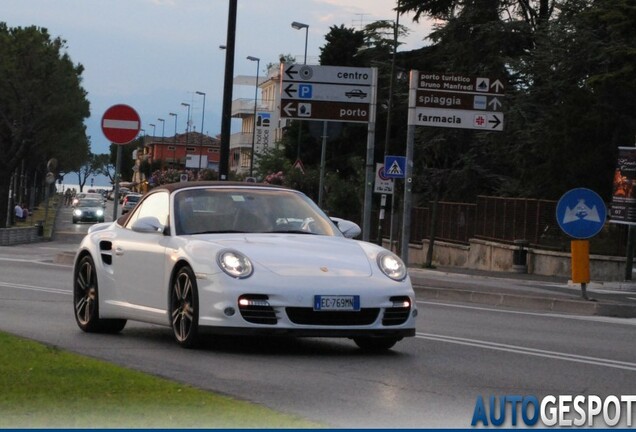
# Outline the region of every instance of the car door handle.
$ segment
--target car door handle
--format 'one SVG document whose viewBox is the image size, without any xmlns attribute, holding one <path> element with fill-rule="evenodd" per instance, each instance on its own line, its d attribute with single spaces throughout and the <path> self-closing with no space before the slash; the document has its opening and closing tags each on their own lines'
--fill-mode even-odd
<svg viewBox="0 0 636 432">
<path fill-rule="evenodd" d="M 120 256 L 124 254 L 124 250 L 119 247 L 118 246 L 115 250 L 115 255 Z"/>
</svg>

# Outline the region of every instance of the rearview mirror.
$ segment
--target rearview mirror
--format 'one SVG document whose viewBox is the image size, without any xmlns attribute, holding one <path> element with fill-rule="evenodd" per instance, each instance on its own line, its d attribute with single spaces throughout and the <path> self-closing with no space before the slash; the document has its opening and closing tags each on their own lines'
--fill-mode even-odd
<svg viewBox="0 0 636 432">
<path fill-rule="evenodd" d="M 139 219 L 135 221 L 131 227 L 133 231 L 141 233 L 159 233 L 163 232 L 164 227 L 155 216 L 146 216 Z"/>
<path fill-rule="evenodd" d="M 361 228 L 355 223 L 351 221 L 334 217 L 329 218 L 333 221 L 346 238 L 355 238 L 361 234 Z"/>
</svg>

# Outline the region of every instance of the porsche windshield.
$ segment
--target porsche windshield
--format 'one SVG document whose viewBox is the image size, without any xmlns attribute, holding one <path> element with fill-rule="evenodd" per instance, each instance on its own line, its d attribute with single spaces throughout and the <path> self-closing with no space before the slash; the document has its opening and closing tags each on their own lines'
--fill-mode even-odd
<svg viewBox="0 0 636 432">
<path fill-rule="evenodd" d="M 195 188 L 182 190 L 175 193 L 174 202 L 174 216 L 177 235 L 236 232 L 241 233 L 292 233 L 340 236 L 341 234 L 318 207 L 305 196 L 296 192 L 278 189 L 260 188 L 226 187 L 222 188 Z"/>
</svg>

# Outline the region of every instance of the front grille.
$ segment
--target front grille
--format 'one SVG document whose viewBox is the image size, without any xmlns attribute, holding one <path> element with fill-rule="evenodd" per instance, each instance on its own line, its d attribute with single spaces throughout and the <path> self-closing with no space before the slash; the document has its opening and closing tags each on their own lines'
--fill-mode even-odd
<svg viewBox="0 0 636 432">
<path fill-rule="evenodd" d="M 379 308 L 364 308 L 359 311 L 314 311 L 313 308 L 291 307 L 286 307 L 286 312 L 288 317 L 293 323 L 301 325 L 314 325 L 337 326 L 351 326 L 370 325 L 377 319 L 379 312 Z"/>
<path fill-rule="evenodd" d="M 256 324 L 275 325 L 277 322 L 277 318 L 275 310 L 268 304 L 268 295 L 249 294 L 239 296 L 238 306 L 242 317 L 247 321 Z"/>
<path fill-rule="evenodd" d="M 395 304 L 403 303 L 407 303 L 408 306 L 401 306 L 386 308 L 384 314 L 382 322 L 383 326 L 394 326 L 402 324 L 408 319 L 411 310 L 410 303 L 410 299 L 407 297 L 392 297 L 390 300 Z"/>
</svg>

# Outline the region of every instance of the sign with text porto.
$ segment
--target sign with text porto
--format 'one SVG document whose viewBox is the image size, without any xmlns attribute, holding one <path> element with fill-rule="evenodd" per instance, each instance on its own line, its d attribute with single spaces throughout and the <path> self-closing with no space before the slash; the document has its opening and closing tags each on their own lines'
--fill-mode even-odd
<svg viewBox="0 0 636 432">
<path fill-rule="evenodd" d="M 139 132 L 141 127 L 141 122 L 139 114 L 130 106 L 123 104 L 119 104 L 110 107 L 105 112 L 102 118 L 101 124 L 104 135 L 112 143 L 121 145 L 126 144 L 135 139 Z"/>
<path fill-rule="evenodd" d="M 369 122 L 370 110 L 370 105 L 375 103 L 375 97 L 376 73 L 374 68 L 358 68 L 341 66 L 323 66 L 299 64 L 281 64 L 281 93 L 280 118 L 356 122 L 362 123 Z"/>
<path fill-rule="evenodd" d="M 502 131 L 504 124 L 504 116 L 501 111 L 505 87 L 500 80 L 487 77 L 470 77 L 458 74 L 442 74 L 417 72 L 418 75 L 412 98 L 409 102 L 409 106 L 416 108 L 408 123 L 413 125 L 465 129 L 473 129 L 487 131 Z"/>
<path fill-rule="evenodd" d="M 593 237 L 600 232 L 604 225 L 606 218 L 606 207 L 604 202 L 596 192 L 586 188 L 575 188 L 565 193 L 557 203 L 556 212 L 557 223 L 565 233 L 576 239 L 587 239 Z"/>
</svg>

